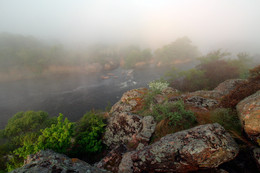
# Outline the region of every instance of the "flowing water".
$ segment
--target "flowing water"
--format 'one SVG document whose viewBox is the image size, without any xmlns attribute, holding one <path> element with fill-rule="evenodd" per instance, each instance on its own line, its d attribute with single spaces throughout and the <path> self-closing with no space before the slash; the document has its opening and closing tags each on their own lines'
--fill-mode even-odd
<svg viewBox="0 0 260 173">
<path fill-rule="evenodd" d="M 31 110 L 37 111 L 42 110 L 48 112 L 52 117 L 62 113 L 72 121 L 75 121 L 79 119 L 88 111 L 92 109 L 105 109 L 108 103 L 113 104 L 118 101 L 124 92 L 131 89 L 142 87 L 147 87 L 147 83 L 155 79 L 159 79 L 167 70 L 163 68 L 154 68 L 148 67 L 143 69 L 131 70 L 125 70 L 120 68 L 104 73 L 99 73 L 88 75 L 54 75 L 50 77 L 46 77 L 1 83 L 0 86 L 0 130 L 7 124 L 8 119 L 12 117 L 16 112 Z"/>
</svg>

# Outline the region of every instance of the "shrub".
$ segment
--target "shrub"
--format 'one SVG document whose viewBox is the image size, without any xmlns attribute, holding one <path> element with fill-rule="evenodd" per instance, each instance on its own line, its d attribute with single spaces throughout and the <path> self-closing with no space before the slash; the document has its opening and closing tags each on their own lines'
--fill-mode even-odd
<svg viewBox="0 0 260 173">
<path fill-rule="evenodd" d="M 212 122 L 216 122 L 223 126 L 226 130 L 232 131 L 236 131 L 237 133 L 241 134 L 241 125 L 238 117 L 236 111 L 229 109 L 222 108 L 218 108 L 216 109 L 210 113 L 210 118 Z"/>
<path fill-rule="evenodd" d="M 37 145 L 35 147 L 35 151 L 38 151 L 42 149 L 51 149 L 57 152 L 62 153 L 67 153 L 67 151 L 71 146 L 71 142 L 73 131 L 73 127 L 74 123 L 70 122 L 66 117 L 63 122 L 64 115 L 60 114 L 57 119 L 57 124 L 53 124 L 50 128 L 46 128 L 43 130 L 41 130 L 42 134 L 43 135 L 40 135 L 37 141 Z"/>
<path fill-rule="evenodd" d="M 247 97 L 253 94 L 259 90 L 260 88 L 260 66 L 258 66 L 253 69 L 250 70 L 250 76 L 248 81 L 243 83 L 239 85 L 227 95 L 223 97 L 219 105 L 225 108 L 230 108 L 235 109 L 236 105 L 242 100 Z"/>
<path fill-rule="evenodd" d="M 28 132 L 35 132 L 39 131 L 39 130 L 49 126 L 53 123 L 55 122 L 55 118 L 50 118 L 48 114 L 48 113 L 41 111 L 36 112 L 32 111 L 28 111 L 26 112 L 19 112 L 14 115 L 11 119 L 9 119 L 8 123 L 5 128 L 4 130 L 4 134 L 8 137 L 12 137 L 17 136 L 24 134 Z"/>
<path fill-rule="evenodd" d="M 64 121 L 63 122 L 64 115 L 60 114 L 57 119 L 57 123 L 52 125 L 50 128 L 45 128 L 44 130 L 40 130 L 42 134 L 38 137 L 34 135 L 28 135 L 25 139 L 23 143 L 23 146 L 15 150 L 14 151 L 14 155 L 15 154 L 22 158 L 26 158 L 27 155 L 35 153 L 43 149 L 51 149 L 57 152 L 62 153 L 67 153 L 68 150 L 71 146 L 71 141 L 73 130 L 73 126 L 74 124 L 70 122 L 66 117 Z M 37 141 L 35 142 L 34 143 L 36 137 Z"/>
<path fill-rule="evenodd" d="M 101 151 L 102 147 L 102 142 L 101 138 L 103 133 L 105 130 L 106 123 L 105 125 L 104 120 L 100 112 L 90 111 L 85 114 L 76 125 L 75 130 L 75 139 L 76 137 L 74 152 L 92 153 Z"/>
<path fill-rule="evenodd" d="M 240 59 L 236 60 L 230 60 L 225 57 L 231 55 L 226 52 L 221 52 L 221 50 L 217 50 L 206 55 L 200 58 L 200 64 L 194 68 L 186 71 L 178 72 L 174 70 L 166 75 L 170 77 L 169 81 L 171 81 L 171 85 L 175 88 L 181 91 L 190 91 L 188 92 L 199 90 L 209 90 L 213 89 L 220 83 L 228 79 L 238 78 L 243 75 L 240 73 L 246 74 L 247 68 L 246 64 L 244 59 L 240 57 Z M 242 57 L 242 54 L 237 55 Z"/>
<path fill-rule="evenodd" d="M 153 81 L 148 84 L 149 85 L 149 89 L 154 92 L 154 91 L 163 92 L 161 91 L 169 86 L 169 83 L 164 81 L 165 82 L 161 81 Z"/>
<path fill-rule="evenodd" d="M 156 127 L 155 134 L 153 137 L 153 140 L 156 140 L 170 133 L 173 133 L 182 130 L 190 128 L 196 124 L 196 119 L 194 115 L 191 111 L 185 109 L 183 101 L 179 101 L 172 103 L 158 104 L 154 106 L 151 114 L 155 119 L 158 123 Z"/>
<path fill-rule="evenodd" d="M 154 106 L 152 111 L 152 115 L 155 119 L 158 122 L 164 119 L 168 119 L 169 121 L 169 125 L 176 126 L 183 126 L 186 128 L 190 127 L 195 121 L 196 123 L 196 119 L 193 113 L 193 112 L 190 111 L 185 109 L 183 101 L 179 101 L 172 103 L 158 104 Z"/>
</svg>

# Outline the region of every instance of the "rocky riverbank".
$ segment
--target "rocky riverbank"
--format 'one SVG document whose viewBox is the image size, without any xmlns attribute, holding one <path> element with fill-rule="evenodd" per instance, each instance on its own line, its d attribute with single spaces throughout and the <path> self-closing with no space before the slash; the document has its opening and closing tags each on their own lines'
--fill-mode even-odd
<svg viewBox="0 0 260 173">
<path fill-rule="evenodd" d="M 240 101 L 236 108 L 237 114 L 241 124 L 241 134 L 234 132 L 211 120 L 209 115 L 216 110 L 221 108 L 219 104 L 222 98 L 226 96 L 238 86 L 244 80 L 228 80 L 221 84 L 215 89 L 211 91 L 198 91 L 190 93 L 181 93 L 172 88 L 166 88 L 160 93 L 153 95 L 153 104 L 148 105 L 148 113 L 153 110 L 156 105 L 163 105 L 171 102 L 174 103 L 181 100 L 184 104 L 186 109 L 192 111 L 195 115 L 197 124 L 187 129 L 178 131 L 174 133 L 169 133 L 160 138 L 155 139 L 155 135 L 160 128 L 168 128 L 169 124 L 159 128 L 160 122 L 156 121 L 155 117 L 143 114 L 140 110 L 144 107 L 145 97 L 149 91 L 145 88 L 136 89 L 125 92 L 121 98 L 111 109 L 109 113 L 107 113 L 108 121 L 103 138 L 103 143 L 107 145 L 108 151 L 106 156 L 93 166 L 77 159 L 71 159 L 63 155 L 60 155 L 48 150 L 29 156 L 23 167 L 15 170 L 13 172 L 92 172 L 105 172 L 105 170 L 112 172 L 126 173 L 153 172 L 227 172 L 244 172 L 255 173 L 260 171 L 259 167 L 260 159 L 259 145 L 260 135 L 260 91 Z"/>
</svg>

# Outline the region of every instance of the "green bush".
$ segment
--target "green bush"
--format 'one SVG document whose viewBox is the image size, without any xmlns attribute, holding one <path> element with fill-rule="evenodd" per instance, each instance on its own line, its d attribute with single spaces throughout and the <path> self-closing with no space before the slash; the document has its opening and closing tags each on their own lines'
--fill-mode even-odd
<svg viewBox="0 0 260 173">
<path fill-rule="evenodd" d="M 56 118 L 50 118 L 47 112 L 40 111 L 36 112 L 32 111 L 25 112 L 19 112 L 14 115 L 11 119 L 9 119 L 8 123 L 4 129 L 0 131 L 0 137 L 1 141 L 0 146 L 0 170 L 6 170 L 10 171 L 22 165 L 23 163 L 23 159 L 29 154 L 33 153 L 34 145 L 37 141 L 38 137 L 41 133 L 40 130 L 45 128 L 56 122 Z M 17 151 L 20 154 L 16 155 Z"/>
<path fill-rule="evenodd" d="M 25 112 L 19 112 L 14 115 L 11 119 L 9 119 L 8 123 L 5 128 L 4 130 L 4 134 L 8 137 L 12 137 L 17 136 L 24 134 L 28 132 L 36 132 L 46 127 L 55 122 L 55 118 L 50 118 L 48 114 L 48 113 L 41 111 L 36 112 L 32 111 L 29 111 Z"/>
<path fill-rule="evenodd" d="M 158 122 L 164 119 L 168 119 L 169 121 L 169 125 L 174 126 L 183 126 L 185 129 L 190 127 L 196 123 L 196 119 L 192 111 L 186 110 L 182 101 L 179 101 L 172 103 L 158 104 L 153 107 L 152 111 L 152 115 L 155 119 Z"/>
<path fill-rule="evenodd" d="M 99 112 L 91 111 L 85 114 L 76 125 L 75 130 L 75 137 L 76 139 L 74 151 L 80 152 L 91 153 L 97 152 L 101 151 L 102 147 L 102 142 L 101 138 L 103 133 L 105 130 L 105 126 L 104 119 Z"/>
<path fill-rule="evenodd" d="M 23 146 L 15 150 L 14 149 L 14 154 L 18 155 L 19 157 L 26 158 L 27 155 L 38 152 L 39 150 L 50 149 L 60 153 L 67 153 L 68 150 L 71 146 L 71 142 L 73 131 L 73 126 L 74 124 L 70 122 L 66 117 L 64 121 L 63 122 L 64 115 L 60 114 L 57 119 L 57 123 L 52 125 L 50 128 L 45 128 L 44 130 L 40 130 L 42 134 L 38 137 L 33 134 L 26 137 L 23 143 Z M 37 138 L 37 140 L 34 144 L 35 138 Z"/>
<path fill-rule="evenodd" d="M 71 141 L 73 133 L 73 129 L 74 123 L 70 122 L 67 118 L 64 119 L 64 115 L 60 114 L 57 119 L 57 124 L 53 124 L 50 128 L 46 128 L 40 132 L 42 132 L 42 135 L 40 135 L 37 141 L 37 145 L 35 147 L 35 151 L 38 151 L 44 149 L 51 149 L 57 152 L 62 153 L 67 153 L 67 151 L 71 146 Z"/>
<path fill-rule="evenodd" d="M 235 111 L 231 109 L 221 108 L 217 108 L 210 114 L 210 118 L 212 122 L 216 122 L 223 126 L 226 130 L 233 131 L 237 132 L 237 133 L 241 134 L 241 125 L 238 117 L 236 112 Z"/>
</svg>

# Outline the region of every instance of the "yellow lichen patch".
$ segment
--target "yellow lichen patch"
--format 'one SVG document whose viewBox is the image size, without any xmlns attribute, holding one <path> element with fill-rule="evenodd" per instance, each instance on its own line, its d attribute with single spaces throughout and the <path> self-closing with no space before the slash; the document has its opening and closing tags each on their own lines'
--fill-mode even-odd
<svg viewBox="0 0 260 173">
<path fill-rule="evenodd" d="M 71 159 L 72 163 L 80 162 L 79 161 L 79 159 L 77 158 L 73 158 Z"/>
<path fill-rule="evenodd" d="M 135 102 L 136 100 L 137 105 L 133 108 L 132 112 L 135 113 L 143 109 L 144 105 L 145 105 L 144 102 L 143 98 L 134 98 Z"/>
</svg>

